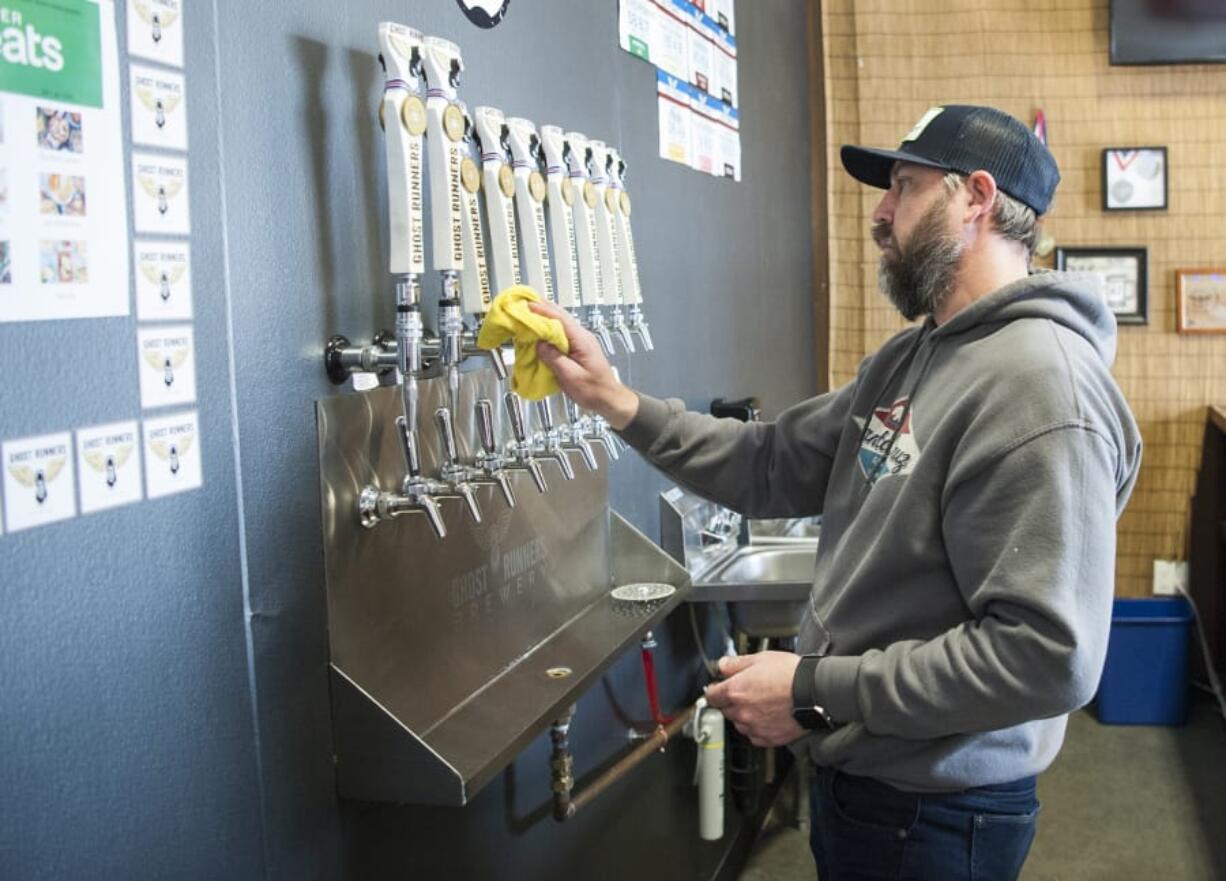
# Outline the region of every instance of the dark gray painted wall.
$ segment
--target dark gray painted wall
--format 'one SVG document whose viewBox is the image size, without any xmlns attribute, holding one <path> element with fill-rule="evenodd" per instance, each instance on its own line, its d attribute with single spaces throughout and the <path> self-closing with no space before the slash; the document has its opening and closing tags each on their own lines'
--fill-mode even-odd
<svg viewBox="0 0 1226 881">
<path fill-rule="evenodd" d="M 679 748 L 562 828 L 538 812 L 547 799 L 546 739 L 540 739 L 466 809 L 444 810 L 336 803 L 331 772 L 326 633 L 313 400 L 337 393 L 320 370 L 321 343 L 334 332 L 361 338 L 393 323 L 387 280 L 383 157 L 373 114 L 382 86 L 374 49 L 376 22 L 391 18 L 460 43 L 468 66 L 460 97 L 617 143 L 630 164 L 640 265 L 657 351 L 620 364 L 625 378 L 646 391 L 680 396 L 700 408 L 713 396 L 759 394 L 769 414 L 814 391 L 803 4 L 757 0 L 738 9 L 744 183 L 721 182 L 658 159 L 653 69 L 616 48 L 616 0 L 515 0 L 504 24 L 489 32 L 470 26 L 452 0 L 281 4 L 191 0 L 186 6 L 195 318 L 205 478 L 203 490 L 0 538 L 0 687 L 5 756 L 0 763 L 0 860 L 6 878 L 551 878 L 581 868 L 589 878 L 709 878 L 725 849 L 696 840 L 690 752 Z M 0 439 L 139 416 L 133 318 L 0 326 Z M 629 654 L 580 702 L 574 737 L 579 774 L 606 761 L 625 745 L 618 713 L 645 715 L 636 653 Z M 693 697 L 698 667 L 686 619 L 675 614 L 657 652 L 666 705 Z M 614 469 L 613 505 L 653 537 L 661 478 L 632 456 Z M 47 369 L 46 352 L 72 356 Z"/>
</svg>

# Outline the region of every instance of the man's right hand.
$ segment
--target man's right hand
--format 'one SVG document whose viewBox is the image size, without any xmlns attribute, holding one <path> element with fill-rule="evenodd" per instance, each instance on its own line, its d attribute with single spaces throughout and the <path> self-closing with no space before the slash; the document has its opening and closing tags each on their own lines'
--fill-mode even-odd
<svg viewBox="0 0 1226 881">
<path fill-rule="evenodd" d="M 548 343 L 540 342 L 537 346 L 538 357 L 551 369 L 564 393 L 580 406 L 603 417 L 614 430 L 622 430 L 632 421 L 638 410 L 638 396 L 616 378 L 594 335 L 581 326 L 570 314 L 551 303 L 542 301 L 529 304 L 530 309 L 538 314 L 561 321 L 571 350 L 567 355 Z"/>
</svg>

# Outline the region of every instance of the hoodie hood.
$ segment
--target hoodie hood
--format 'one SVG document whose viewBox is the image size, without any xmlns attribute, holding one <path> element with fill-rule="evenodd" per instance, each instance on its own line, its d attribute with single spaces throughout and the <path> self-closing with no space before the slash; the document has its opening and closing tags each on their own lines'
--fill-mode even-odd
<svg viewBox="0 0 1226 881">
<path fill-rule="evenodd" d="M 932 330 L 933 340 L 960 334 L 980 325 L 1002 324 L 1025 318 L 1044 318 L 1066 327 L 1087 340 L 1107 368 L 1112 365 L 1116 352 L 1116 319 L 1106 304 L 1104 280 L 1098 273 L 1076 273 L 1042 270 L 1004 286 L 976 301 L 956 314 L 948 321 Z"/>
</svg>

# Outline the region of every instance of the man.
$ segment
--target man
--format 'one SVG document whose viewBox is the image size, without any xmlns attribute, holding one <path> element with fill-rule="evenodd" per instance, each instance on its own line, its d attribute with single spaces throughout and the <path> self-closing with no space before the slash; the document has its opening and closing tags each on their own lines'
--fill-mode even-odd
<svg viewBox="0 0 1226 881">
<path fill-rule="evenodd" d="M 1035 782 L 1061 746 L 1068 713 L 1091 700 L 1104 661 L 1113 594 L 1115 523 L 1134 485 L 1141 451 L 1137 427 L 1108 369 L 1115 352 L 1115 326 L 1097 276 L 1028 272 L 1040 215 L 1047 210 L 1059 178 L 1054 158 L 1022 123 L 991 107 L 947 106 L 930 109 L 895 151 L 843 147 L 842 164 L 857 180 L 886 190 L 872 217 L 883 291 L 906 318 L 925 317 L 864 360 L 853 383 L 788 409 L 773 423 L 746 424 L 685 412 L 680 403 L 639 395 L 616 382 L 591 335 L 549 306 L 540 311 L 562 319 L 572 347 L 569 357 L 546 345 L 540 352 L 572 399 L 601 415 L 649 460 L 680 482 L 750 516 L 824 515 L 815 581 L 795 653 L 771 652 L 721 659 L 723 682 L 707 687 L 707 699 L 756 744 L 804 747 L 817 768 L 811 841 L 820 879 L 1011 879 L 1017 876 L 1033 839 L 1036 814 Z"/>
</svg>

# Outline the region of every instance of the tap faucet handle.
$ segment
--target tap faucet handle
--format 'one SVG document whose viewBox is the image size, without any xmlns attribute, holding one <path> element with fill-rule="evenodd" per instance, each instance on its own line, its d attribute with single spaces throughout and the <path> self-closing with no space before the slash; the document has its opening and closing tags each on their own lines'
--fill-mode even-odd
<svg viewBox="0 0 1226 881">
<path fill-rule="evenodd" d="M 453 419 L 450 410 L 445 407 L 441 407 L 436 410 L 436 418 L 443 441 L 445 456 L 451 464 L 458 464 L 458 451 L 455 436 Z"/>
<path fill-rule="evenodd" d="M 477 419 L 479 436 L 483 448 L 488 455 L 495 452 L 496 447 L 492 416 L 492 403 L 487 399 L 481 399 L 476 402 L 475 409 Z"/>
<path fill-rule="evenodd" d="M 541 399 L 536 402 L 537 415 L 542 427 L 545 432 L 552 432 L 555 428 L 552 415 L 549 404 L 548 399 Z"/>
<path fill-rule="evenodd" d="M 445 539 L 447 532 L 438 503 L 431 495 L 420 495 L 417 500 L 421 510 L 425 515 L 431 527 L 439 539 Z"/>
<path fill-rule="evenodd" d="M 628 354 L 634 354 L 636 351 L 630 329 L 627 325 L 619 321 L 614 324 L 613 329 L 617 334 L 617 338 L 622 344 Z"/>
<path fill-rule="evenodd" d="M 548 488 L 540 462 L 534 458 L 531 457 L 526 461 L 525 466 L 529 473 L 539 493 L 543 494 L 547 492 Z"/>
<path fill-rule="evenodd" d="M 568 423 L 573 426 L 579 421 L 580 417 L 579 407 L 570 397 L 563 395 L 563 401 Z"/>
<path fill-rule="evenodd" d="M 407 472 L 410 477 L 417 477 L 420 473 L 420 464 L 419 453 L 415 431 L 408 428 L 408 424 L 405 416 L 398 416 L 396 420 L 398 436 L 402 446 Z"/>
<path fill-rule="evenodd" d="M 520 398 L 514 392 L 505 392 L 503 400 L 510 419 L 514 436 L 518 443 L 525 443 L 527 437 L 525 427 L 525 421 Z"/>
<path fill-rule="evenodd" d="M 499 381 L 506 381 L 508 377 L 508 370 L 505 362 L 503 359 L 502 347 L 501 346 L 488 350 L 488 357 Z"/>
</svg>

